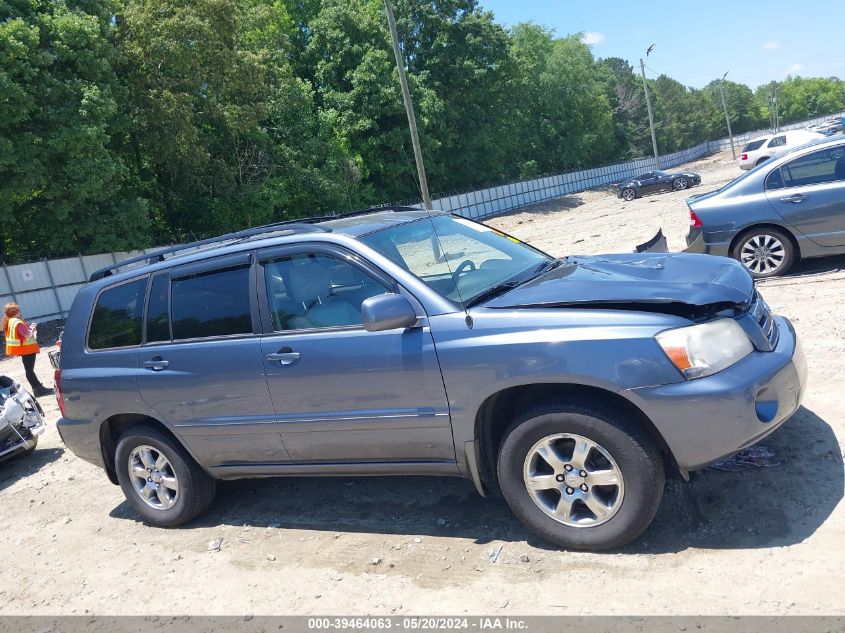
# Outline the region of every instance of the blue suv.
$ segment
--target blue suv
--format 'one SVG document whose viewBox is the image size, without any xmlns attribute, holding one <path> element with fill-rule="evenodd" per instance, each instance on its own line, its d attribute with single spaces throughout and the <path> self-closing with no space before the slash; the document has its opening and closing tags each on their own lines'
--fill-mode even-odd
<svg viewBox="0 0 845 633">
<path fill-rule="evenodd" d="M 618 548 L 648 527 L 661 500 L 667 467 L 686 475 L 734 453 L 772 432 L 798 409 L 806 379 L 805 362 L 790 322 L 772 315 L 741 264 L 730 259 L 688 254 L 643 254 L 553 258 L 508 235 L 458 216 L 403 208 L 385 208 L 354 214 L 260 227 L 129 260 L 95 273 L 75 299 L 67 321 L 57 379 L 62 419 L 57 424 L 64 442 L 78 456 L 103 468 L 147 523 L 174 527 L 188 522 L 211 505 L 217 480 L 286 475 L 444 475 L 470 477 L 481 495 L 500 490 L 516 515 L 543 538 L 570 549 Z"/>
</svg>

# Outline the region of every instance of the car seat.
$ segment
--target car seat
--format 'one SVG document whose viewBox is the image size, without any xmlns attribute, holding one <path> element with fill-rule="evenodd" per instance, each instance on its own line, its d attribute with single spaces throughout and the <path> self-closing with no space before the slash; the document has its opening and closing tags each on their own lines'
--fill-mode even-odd
<svg viewBox="0 0 845 633">
<path fill-rule="evenodd" d="M 315 263 L 292 267 L 288 274 L 289 294 L 301 307 L 302 312 L 288 320 L 287 327 L 291 329 L 300 329 L 344 326 L 361 324 L 360 310 L 356 308 L 349 302 L 332 294 L 332 286 L 328 269 Z"/>
</svg>

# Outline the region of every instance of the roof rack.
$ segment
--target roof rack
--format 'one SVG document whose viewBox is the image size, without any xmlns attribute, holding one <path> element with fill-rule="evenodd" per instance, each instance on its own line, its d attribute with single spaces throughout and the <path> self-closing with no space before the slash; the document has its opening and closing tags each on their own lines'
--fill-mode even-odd
<svg viewBox="0 0 845 633">
<path fill-rule="evenodd" d="M 331 232 L 331 228 L 319 226 L 320 222 L 384 211 L 414 211 L 419 209 L 413 207 L 386 205 L 381 207 L 375 207 L 339 214 L 312 217 L 280 222 L 249 228 L 215 237 L 162 249 L 151 253 L 130 258 L 102 268 L 91 274 L 88 282 L 93 282 L 114 274 L 119 269 L 132 264 L 148 265 L 166 260 L 165 256 L 189 250 L 198 249 L 203 247 L 226 242 L 239 242 L 262 235 L 281 231 L 300 232 Z"/>
</svg>

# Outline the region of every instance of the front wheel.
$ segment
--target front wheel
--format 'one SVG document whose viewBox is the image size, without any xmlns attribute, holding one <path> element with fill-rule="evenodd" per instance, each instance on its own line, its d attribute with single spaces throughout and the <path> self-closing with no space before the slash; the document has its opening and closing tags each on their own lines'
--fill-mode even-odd
<svg viewBox="0 0 845 633">
<path fill-rule="evenodd" d="M 147 522 L 162 527 L 175 527 L 185 524 L 207 509 L 214 498 L 216 483 L 191 457 L 180 444 L 161 431 L 151 426 L 139 426 L 128 429 L 119 439 L 115 455 L 115 465 L 118 479 L 124 494 L 137 513 Z"/>
<path fill-rule="evenodd" d="M 507 432 L 498 456 L 498 475 L 504 497 L 515 514 L 530 528 L 546 540 L 568 549 L 601 550 L 619 547 L 638 537 L 652 521 L 661 500 L 665 477 L 662 458 L 645 431 L 632 421 L 628 411 L 593 404 L 559 403 L 533 409 L 516 420 Z"/>
<path fill-rule="evenodd" d="M 680 177 L 673 181 L 673 189 L 677 191 L 681 191 L 687 189 L 689 185 L 688 179 L 684 177 Z"/>
<path fill-rule="evenodd" d="M 636 191 L 632 188 L 627 188 L 622 191 L 622 198 L 626 201 L 633 201 L 636 197 Z"/>
<path fill-rule="evenodd" d="M 793 243 L 783 232 L 769 228 L 752 229 L 738 241 L 731 254 L 733 258 L 739 261 L 749 272 L 755 278 L 766 278 L 780 275 L 789 270 L 793 263 L 795 255 Z"/>
</svg>

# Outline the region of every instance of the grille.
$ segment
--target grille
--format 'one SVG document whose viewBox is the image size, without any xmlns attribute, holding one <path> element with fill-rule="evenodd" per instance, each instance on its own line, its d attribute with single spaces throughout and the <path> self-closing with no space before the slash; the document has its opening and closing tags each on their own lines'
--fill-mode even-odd
<svg viewBox="0 0 845 633">
<path fill-rule="evenodd" d="M 755 294 L 755 299 L 751 307 L 750 314 L 760 329 L 766 340 L 773 349 L 777 345 L 778 331 L 773 316 L 769 307 L 759 294 Z"/>
</svg>

